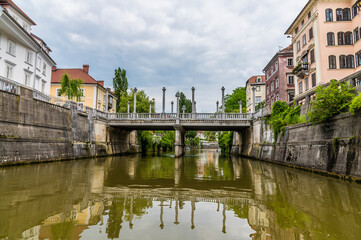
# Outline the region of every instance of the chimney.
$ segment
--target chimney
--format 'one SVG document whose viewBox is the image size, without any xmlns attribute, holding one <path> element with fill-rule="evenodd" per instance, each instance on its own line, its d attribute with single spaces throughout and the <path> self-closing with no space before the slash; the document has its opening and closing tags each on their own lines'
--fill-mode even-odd
<svg viewBox="0 0 361 240">
<path fill-rule="evenodd" d="M 83 65 L 83 71 L 85 71 L 88 75 L 89 71 L 89 65 Z"/>
<path fill-rule="evenodd" d="M 52 71 L 54 71 L 58 68 L 55 66 L 54 66 L 52 67 Z"/>
<path fill-rule="evenodd" d="M 97 81 L 103 88 L 104 86 L 104 81 L 100 80 L 98 81 Z"/>
</svg>

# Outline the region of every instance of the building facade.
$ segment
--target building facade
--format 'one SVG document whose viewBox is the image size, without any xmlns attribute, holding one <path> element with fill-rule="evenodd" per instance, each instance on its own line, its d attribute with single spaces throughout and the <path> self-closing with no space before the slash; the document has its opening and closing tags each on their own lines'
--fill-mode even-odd
<svg viewBox="0 0 361 240">
<path fill-rule="evenodd" d="M 293 101 L 294 97 L 294 76 L 292 73 L 293 67 L 293 49 L 291 44 L 290 46 L 277 52 L 263 70 L 265 74 L 266 80 L 266 100 L 265 105 L 271 108 L 274 102 L 279 100 L 288 102 Z"/>
<path fill-rule="evenodd" d="M 292 41 L 294 52 L 294 61 L 295 67 L 293 72 L 296 76 L 295 83 L 295 88 L 296 100 L 301 98 L 316 87 L 316 86 L 327 83 L 332 79 L 340 80 L 361 70 L 361 24 L 360 9 L 361 5 L 360 0 L 338 0 L 334 1 L 328 0 L 310 0 L 303 9 L 288 29 L 285 34 L 292 36 Z"/>
<path fill-rule="evenodd" d="M 116 113 L 116 108 L 117 100 L 113 92 L 108 88 L 104 88 L 104 81 L 98 81 L 89 75 L 89 65 L 83 65 L 83 69 L 58 69 L 54 66 L 52 70 L 51 87 L 50 94 L 51 98 L 51 102 L 58 105 L 64 105 L 68 100 L 65 96 L 61 96 L 59 92 L 61 88 L 61 80 L 64 74 L 68 74 L 70 79 L 82 79 L 83 83 L 81 88 L 83 93 L 83 97 L 81 99 L 78 103 L 79 109 L 84 109 L 84 107 L 88 107 L 102 111 L 107 112 Z"/>
<path fill-rule="evenodd" d="M 46 95 L 50 94 L 51 68 L 56 64 L 49 55 L 51 51 L 45 42 L 31 32 L 31 28 L 37 24 L 27 15 L 11 0 L 0 0 L 0 90 L 16 92 L 19 85 L 25 86 L 33 89 L 35 94 L 43 95 L 43 100 L 51 100 Z"/>
<path fill-rule="evenodd" d="M 246 103 L 247 109 L 247 113 L 254 113 L 257 105 L 266 99 L 265 88 L 265 76 L 263 75 L 259 75 L 257 76 L 253 76 L 247 80 L 246 85 L 246 95 L 247 105 Z"/>
</svg>

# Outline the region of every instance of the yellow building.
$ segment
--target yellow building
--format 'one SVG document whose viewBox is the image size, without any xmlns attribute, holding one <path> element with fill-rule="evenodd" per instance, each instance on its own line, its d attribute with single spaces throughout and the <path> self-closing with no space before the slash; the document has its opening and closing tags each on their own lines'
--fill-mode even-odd
<svg viewBox="0 0 361 240">
<path fill-rule="evenodd" d="M 89 65 L 83 65 L 83 69 L 58 69 L 54 66 L 52 70 L 51 84 L 50 95 L 52 99 L 51 102 L 58 105 L 62 105 L 68 100 L 65 96 L 61 96 L 59 93 L 61 86 L 61 79 L 64 74 L 67 73 L 70 79 L 83 79 L 83 84 L 81 88 L 83 92 L 83 96 L 78 103 L 79 109 L 83 109 L 86 107 L 90 107 L 101 111 L 115 113 L 116 111 L 116 98 L 113 92 L 108 88 L 104 88 L 104 81 L 98 81 L 93 78 L 89 75 Z"/>
</svg>

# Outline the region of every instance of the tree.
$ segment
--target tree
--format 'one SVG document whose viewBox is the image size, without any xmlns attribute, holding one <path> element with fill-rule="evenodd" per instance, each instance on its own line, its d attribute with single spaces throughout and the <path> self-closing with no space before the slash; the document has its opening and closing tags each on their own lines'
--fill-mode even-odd
<svg viewBox="0 0 361 240">
<path fill-rule="evenodd" d="M 311 102 L 311 109 L 308 114 L 308 120 L 314 124 L 318 124 L 326 121 L 338 114 L 348 112 L 351 101 L 355 96 L 354 89 L 347 83 L 341 83 L 335 80 L 331 80 L 330 85 L 326 87 L 320 86 L 315 90 L 316 94 L 316 99 Z"/>
<path fill-rule="evenodd" d="M 230 95 L 227 94 L 225 97 L 225 112 L 239 112 L 239 101 L 242 101 L 242 112 L 246 112 L 246 90 L 244 87 L 241 87 L 234 89 L 232 94 Z"/>
<path fill-rule="evenodd" d="M 80 99 L 83 95 L 83 93 L 81 90 L 81 88 L 83 81 L 82 79 L 70 79 L 68 75 L 68 74 L 65 73 L 62 77 L 61 82 L 61 87 L 60 92 L 59 90 L 60 95 L 66 95 L 68 99 L 68 100 L 72 100 L 76 99 L 76 101 L 80 101 Z"/>
<path fill-rule="evenodd" d="M 149 105 L 150 101 L 152 101 L 151 105 L 152 105 L 151 113 L 155 113 L 155 101 L 154 99 L 150 100 L 149 98 L 143 90 L 137 92 L 137 105 L 136 107 L 137 113 L 148 113 L 149 111 Z M 132 88 L 130 92 L 123 92 L 121 95 L 119 103 L 119 111 L 117 112 L 123 113 L 127 113 L 128 101 L 130 102 L 130 113 L 132 113 L 134 108 L 134 91 Z"/>
<path fill-rule="evenodd" d="M 185 106 L 186 108 L 185 113 L 192 113 L 192 102 L 191 100 L 186 98 L 185 94 L 182 92 L 180 93 L 179 106 L 179 110 L 180 114 L 182 111 L 182 107 Z"/>
<path fill-rule="evenodd" d="M 115 69 L 115 75 L 113 79 L 113 83 L 114 93 L 119 102 L 120 101 L 123 94 L 127 92 L 128 88 L 128 81 L 126 75 L 126 70 L 122 69 L 119 66 L 118 69 Z M 119 104 L 116 111 L 119 112 Z"/>
</svg>

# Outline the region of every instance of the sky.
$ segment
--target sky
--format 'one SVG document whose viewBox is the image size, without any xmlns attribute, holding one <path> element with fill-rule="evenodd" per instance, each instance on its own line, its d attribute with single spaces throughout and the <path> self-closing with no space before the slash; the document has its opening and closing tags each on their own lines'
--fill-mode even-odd
<svg viewBox="0 0 361 240">
<path fill-rule="evenodd" d="M 290 43 L 290 39 L 283 34 L 309 0 L 261 0 L 255 1 L 241 0 L 78 0 L 12 0 L 38 24 L 32 28 L 32 32 L 42 38 L 52 50 L 51 56 L 57 64 L 57 68 L 82 68 L 83 64 L 90 64 L 90 75 L 97 80 L 104 80 L 106 86 L 111 87 L 115 69 L 119 67 L 126 70 L 130 89 L 135 87 L 145 91 L 148 96 L 156 99 L 156 109 L 159 113 L 162 108 L 162 88 L 166 86 L 166 111 L 170 112 L 171 100 L 175 101 L 175 94 L 178 90 L 184 92 L 187 98 L 191 98 L 191 87 L 195 87 L 195 100 L 197 104 L 197 112 L 215 112 L 217 100 L 221 102 L 221 89 L 224 85 L 226 94 L 231 94 L 234 88 L 244 87 L 246 82 L 251 76 L 263 74 L 262 70 L 280 48 L 286 48 Z"/>
</svg>

